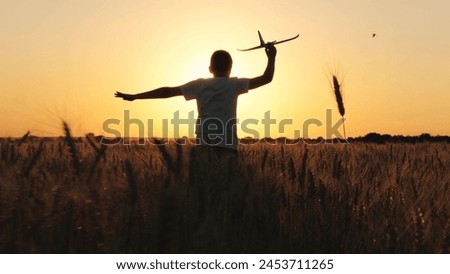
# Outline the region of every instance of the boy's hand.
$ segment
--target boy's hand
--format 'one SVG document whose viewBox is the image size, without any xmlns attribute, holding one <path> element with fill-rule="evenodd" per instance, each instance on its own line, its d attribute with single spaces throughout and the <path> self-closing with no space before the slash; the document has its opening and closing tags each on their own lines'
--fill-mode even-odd
<svg viewBox="0 0 450 274">
<path fill-rule="evenodd" d="M 274 45 L 272 44 L 268 44 L 270 45 L 267 45 L 265 49 L 267 57 L 270 59 L 274 59 L 276 55 L 277 51 Z"/>
<path fill-rule="evenodd" d="M 119 98 L 123 98 L 122 99 L 127 101 L 131 101 L 135 100 L 135 99 L 134 95 L 122 93 L 118 91 L 117 92 L 116 90 L 115 97 Z"/>
</svg>

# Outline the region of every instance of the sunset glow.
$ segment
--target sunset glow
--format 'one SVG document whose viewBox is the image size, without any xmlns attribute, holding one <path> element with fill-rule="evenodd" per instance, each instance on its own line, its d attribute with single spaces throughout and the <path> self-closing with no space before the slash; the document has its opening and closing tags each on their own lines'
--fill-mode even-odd
<svg viewBox="0 0 450 274">
<path fill-rule="evenodd" d="M 195 102 L 186 102 L 183 97 L 176 98 L 127 102 L 114 98 L 115 90 L 136 94 L 163 86 L 176 86 L 201 77 L 210 77 L 208 70 L 210 54 L 219 48 L 229 51 L 233 58 L 232 76 L 253 77 L 261 75 L 265 69 L 266 57 L 263 50 L 240 52 L 235 49 L 259 45 L 257 29 L 267 41 L 279 40 L 301 34 L 298 39 L 278 46 L 274 82 L 239 97 L 238 119 L 262 119 L 268 110 L 276 120 L 292 119 L 293 123 L 284 134 L 278 133 L 275 125 L 272 137 L 288 136 L 307 119 L 315 118 L 325 122 L 326 109 L 333 109 L 333 118 L 339 118 L 334 98 L 327 77 L 330 68 L 336 67 L 344 75 L 347 136 L 358 136 L 373 132 L 393 134 L 416 135 L 426 132 L 435 135 L 450 135 L 450 38 L 448 13 L 450 2 L 445 0 L 417 1 L 359 1 L 355 0 L 341 1 L 199 1 L 9 1 L 3 1 L 0 13 L 0 61 L 1 103 L 0 136 L 20 136 L 29 130 L 34 136 L 62 136 L 61 119 L 67 120 L 76 135 L 83 135 L 89 132 L 103 135 L 102 124 L 108 118 L 122 119 L 124 110 L 130 110 L 131 116 L 143 120 L 154 119 L 156 136 L 161 136 L 161 119 L 172 119 L 175 111 L 179 111 L 181 117 L 187 118 L 189 111 L 196 110 Z M 311 127 L 310 132 L 313 137 L 326 136 L 323 128 Z M 252 126 L 263 136 L 263 125 Z"/>
</svg>

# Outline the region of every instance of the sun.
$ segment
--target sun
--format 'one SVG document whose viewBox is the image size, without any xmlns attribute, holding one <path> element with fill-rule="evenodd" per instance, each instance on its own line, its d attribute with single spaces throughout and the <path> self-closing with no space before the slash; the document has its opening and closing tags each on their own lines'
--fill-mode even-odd
<svg viewBox="0 0 450 274">
<path fill-rule="evenodd" d="M 213 76 L 209 71 L 209 58 L 208 54 L 200 53 L 195 53 L 186 57 L 181 64 L 178 69 L 180 74 L 183 74 L 183 78 L 185 82 L 195 80 L 201 78 L 208 78 Z"/>
</svg>

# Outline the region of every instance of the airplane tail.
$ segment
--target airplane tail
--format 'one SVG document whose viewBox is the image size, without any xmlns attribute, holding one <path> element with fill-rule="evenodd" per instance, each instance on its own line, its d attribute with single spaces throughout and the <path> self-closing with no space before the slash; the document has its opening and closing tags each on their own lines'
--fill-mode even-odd
<svg viewBox="0 0 450 274">
<path fill-rule="evenodd" d="M 259 30 L 258 31 L 259 38 L 260 40 L 260 44 L 261 46 L 265 45 L 265 43 Z"/>
</svg>

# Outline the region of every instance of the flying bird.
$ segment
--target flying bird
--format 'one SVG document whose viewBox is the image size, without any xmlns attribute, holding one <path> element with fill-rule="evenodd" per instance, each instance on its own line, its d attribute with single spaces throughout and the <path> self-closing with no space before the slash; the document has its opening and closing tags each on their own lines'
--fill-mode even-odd
<svg viewBox="0 0 450 274">
<path fill-rule="evenodd" d="M 372 38 L 374 38 L 377 34 L 376 33 L 372 33 Z"/>
</svg>

